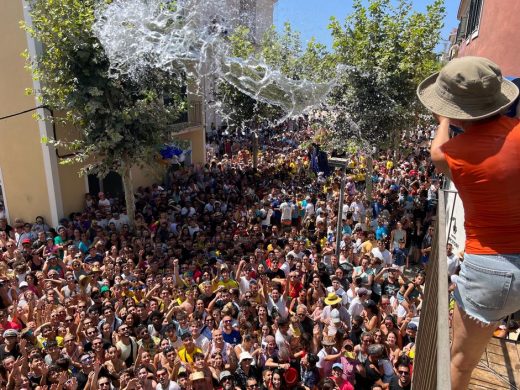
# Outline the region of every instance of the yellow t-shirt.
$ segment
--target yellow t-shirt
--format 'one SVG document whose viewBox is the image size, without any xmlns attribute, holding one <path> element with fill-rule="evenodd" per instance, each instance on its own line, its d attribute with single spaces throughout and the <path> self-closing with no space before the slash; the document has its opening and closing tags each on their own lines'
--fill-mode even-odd
<svg viewBox="0 0 520 390">
<path fill-rule="evenodd" d="M 364 254 L 370 254 L 372 249 L 374 246 L 374 244 L 369 240 L 368 240 L 361 244 L 361 253 Z"/>
<path fill-rule="evenodd" d="M 239 286 L 239 285 L 236 281 L 232 279 L 227 279 L 229 280 L 225 282 L 223 281 L 219 281 L 212 286 L 213 290 L 214 291 L 215 291 L 221 286 L 225 287 L 227 289 L 238 288 Z"/>
<path fill-rule="evenodd" d="M 39 349 L 43 349 L 44 347 L 44 345 L 47 341 L 48 340 L 40 335 L 38 336 L 37 337 L 37 346 Z M 56 341 L 59 347 L 63 348 L 63 342 L 64 338 L 60 336 L 56 336 Z"/>
<path fill-rule="evenodd" d="M 200 348 L 196 347 L 194 349 L 191 353 L 188 352 L 184 346 L 178 351 L 178 355 L 181 361 L 185 363 L 192 363 L 194 362 L 193 355 L 198 352 L 199 353 L 203 354 L 203 352 Z"/>
</svg>

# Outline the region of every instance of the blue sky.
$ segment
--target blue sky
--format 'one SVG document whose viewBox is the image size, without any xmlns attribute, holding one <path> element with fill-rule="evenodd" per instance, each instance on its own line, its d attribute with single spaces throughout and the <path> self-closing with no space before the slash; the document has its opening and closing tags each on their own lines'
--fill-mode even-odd
<svg viewBox="0 0 520 390">
<path fill-rule="evenodd" d="M 274 22 L 277 27 L 281 27 L 286 21 L 290 22 L 294 29 L 300 32 L 304 43 L 314 36 L 318 42 L 326 44 L 330 47 L 331 43 L 331 38 L 327 27 L 330 16 L 336 16 L 340 21 L 344 21 L 345 17 L 351 13 L 352 0 L 278 0 L 275 5 L 274 16 Z M 459 1 L 453 0 L 445 0 L 446 14 L 445 23 L 442 33 L 442 38 L 447 39 L 451 30 L 459 25 L 456 17 Z M 433 0 L 413 0 L 414 8 L 419 11 L 425 11 L 426 5 L 431 3 Z"/>
</svg>

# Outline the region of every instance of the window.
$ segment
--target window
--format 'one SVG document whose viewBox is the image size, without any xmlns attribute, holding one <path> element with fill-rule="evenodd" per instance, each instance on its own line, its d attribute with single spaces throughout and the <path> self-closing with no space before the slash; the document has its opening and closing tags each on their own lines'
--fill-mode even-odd
<svg viewBox="0 0 520 390">
<path fill-rule="evenodd" d="M 467 36 L 470 36 L 479 29 L 480 19 L 482 7 L 482 0 L 471 0 L 469 11 L 468 15 Z"/>
<path fill-rule="evenodd" d="M 479 28 L 483 0 L 469 0 L 469 5 L 466 9 L 466 11 L 461 18 L 457 32 L 456 43 L 459 43 L 463 40 L 467 38 L 471 38 L 473 34 L 478 32 Z"/>
<path fill-rule="evenodd" d="M 457 32 L 456 43 L 460 43 L 462 40 L 466 38 L 466 36 L 468 17 L 466 16 L 464 16 L 460 21 Z"/>
</svg>

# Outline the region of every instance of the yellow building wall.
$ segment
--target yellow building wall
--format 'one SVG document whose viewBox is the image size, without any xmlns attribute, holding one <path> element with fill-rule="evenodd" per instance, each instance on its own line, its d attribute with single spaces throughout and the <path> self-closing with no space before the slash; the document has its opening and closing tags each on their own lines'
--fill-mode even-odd
<svg viewBox="0 0 520 390">
<path fill-rule="evenodd" d="M 10 223 L 17 217 L 32 222 L 37 215 L 41 215 L 50 223 L 50 208 L 39 126 L 33 115 L 34 111 L 15 117 L 0 121 L 0 167 L 3 178 L 4 199 L 9 213 Z M 36 107 L 34 96 L 25 95 L 25 89 L 33 87 L 32 76 L 25 68 L 25 60 L 20 56 L 27 48 L 27 34 L 19 27 L 19 22 L 24 19 L 22 0 L 10 0 L 2 2 L 0 17 L 0 117 Z M 84 195 L 87 191 L 86 179 L 79 176 L 79 165 L 59 165 L 57 170 L 62 199 L 63 213 L 60 217 L 83 209 Z M 205 134 L 202 125 L 197 125 L 187 129 L 176 137 L 191 141 L 192 151 L 192 164 L 203 164 L 205 160 Z M 161 182 L 164 176 L 165 167 L 156 164 L 144 168 L 136 167 L 132 169 L 134 187 L 145 186 Z M 70 139 L 77 134 L 75 130 L 57 125 L 56 130 L 57 139 L 66 138 Z M 202 123 L 201 102 L 189 112 L 190 120 L 195 123 Z M 66 154 L 67 150 L 59 150 L 59 155 Z"/>
<path fill-rule="evenodd" d="M 71 152 L 65 148 L 58 148 L 58 172 L 62 197 L 63 213 L 67 218 L 71 212 L 81 212 L 84 208 L 84 200 L 87 189 L 86 178 L 80 175 L 81 164 L 60 164 L 59 162 Z M 59 140 L 71 141 L 78 138 L 80 134 L 77 129 L 70 125 L 66 125 L 55 123 L 56 135 L 56 139 Z M 60 116 L 59 112 L 54 115 Z"/>
<path fill-rule="evenodd" d="M 81 212 L 84 208 L 84 202 L 86 190 L 85 177 L 79 177 L 79 168 L 77 164 L 69 165 L 71 164 L 64 165 L 60 164 L 58 167 L 62 197 L 63 210 L 64 216 L 68 217 L 71 212 Z"/>
<path fill-rule="evenodd" d="M 136 190 L 139 186 L 146 187 L 150 186 L 155 183 L 159 184 L 163 181 L 166 166 L 161 166 L 158 164 L 153 164 L 153 165 L 141 168 L 142 167 L 133 167 L 131 171 L 133 183 L 134 190 Z"/>
<path fill-rule="evenodd" d="M 38 124 L 31 112 L 0 121 L 0 166 L 2 170 L 4 185 L 4 194 L 11 222 L 16 218 L 22 218 L 27 221 L 33 221 L 37 215 L 42 215 L 49 222 L 50 210 Z M 2 1 L 0 16 L 0 117 L 36 107 L 34 97 L 25 95 L 24 90 L 32 87 L 32 81 L 31 74 L 24 69 L 24 60 L 20 55 L 27 47 L 27 39 L 24 31 L 20 29 L 19 22 L 24 19 L 21 1 Z"/>
</svg>

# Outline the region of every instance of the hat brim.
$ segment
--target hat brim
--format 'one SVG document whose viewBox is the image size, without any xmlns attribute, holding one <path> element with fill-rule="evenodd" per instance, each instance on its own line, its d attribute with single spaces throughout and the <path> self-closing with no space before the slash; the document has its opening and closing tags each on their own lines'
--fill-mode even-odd
<svg viewBox="0 0 520 390">
<path fill-rule="evenodd" d="M 322 339 L 321 345 L 324 346 L 332 346 L 336 345 L 336 343 L 331 341 L 331 342 L 323 340 Z"/>
<path fill-rule="evenodd" d="M 515 100 L 519 94 L 519 90 L 514 83 L 506 79 L 502 80 L 500 94 L 493 104 L 460 104 L 450 101 L 439 95 L 436 91 L 435 85 L 439 72 L 433 74 L 420 83 L 417 89 L 417 95 L 422 104 L 430 111 L 434 113 L 451 119 L 466 120 L 477 120 L 487 118 L 506 110 Z"/>
<path fill-rule="evenodd" d="M 333 305 L 341 302 L 343 300 L 339 297 L 338 297 L 335 299 L 330 300 L 327 298 L 324 299 L 324 303 L 327 305 Z"/>
</svg>

